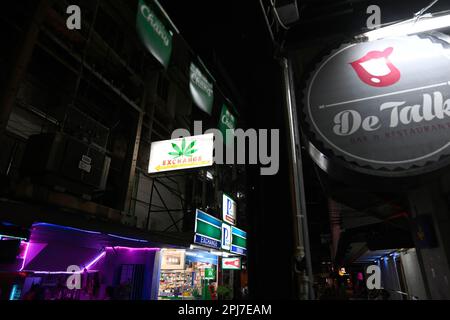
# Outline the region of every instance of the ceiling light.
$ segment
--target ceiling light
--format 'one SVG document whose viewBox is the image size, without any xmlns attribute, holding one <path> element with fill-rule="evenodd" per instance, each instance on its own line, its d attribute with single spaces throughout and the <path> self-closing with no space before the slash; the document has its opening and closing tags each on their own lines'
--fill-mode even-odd
<svg viewBox="0 0 450 320">
<path fill-rule="evenodd" d="M 388 37 L 402 36 L 420 33 L 428 31 L 441 29 L 450 27 L 450 14 L 446 13 L 448 14 L 442 15 L 435 15 L 429 14 L 422 16 L 418 18 L 414 18 L 398 23 L 385 27 L 370 31 L 356 37 L 360 39 L 367 39 L 368 41 L 372 41 Z"/>
</svg>

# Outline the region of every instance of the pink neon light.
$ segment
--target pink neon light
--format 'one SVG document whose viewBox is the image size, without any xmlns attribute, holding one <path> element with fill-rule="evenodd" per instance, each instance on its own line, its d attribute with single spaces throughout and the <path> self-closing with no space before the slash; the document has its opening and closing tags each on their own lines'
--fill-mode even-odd
<svg viewBox="0 0 450 320">
<path fill-rule="evenodd" d="M 160 251 L 160 248 L 138 248 L 126 247 L 120 246 L 117 246 L 113 247 L 107 247 L 105 248 L 110 250 L 117 249 L 122 250 L 135 251 Z"/>
<path fill-rule="evenodd" d="M 106 255 L 106 252 L 104 251 L 99 255 L 91 262 L 84 268 L 88 270 L 94 265 L 102 258 Z"/>
<path fill-rule="evenodd" d="M 84 270 L 90 271 L 88 270 L 93 266 L 101 259 L 106 256 L 106 250 L 113 250 L 114 249 L 132 251 L 130 252 L 143 251 L 147 251 L 151 252 L 156 251 L 160 251 L 160 248 L 135 248 L 119 246 L 115 247 L 105 247 L 105 249 L 107 249 L 101 253 L 96 257 L 88 264 L 87 264 L 83 270 L 82 270 L 78 272 L 56 271 L 39 271 L 27 270 L 23 270 L 25 265 L 25 261 L 27 257 L 29 249 L 30 243 L 29 241 L 26 248 L 22 267 L 19 271 L 31 272 L 37 274 L 80 274 L 84 272 Z"/>
<path fill-rule="evenodd" d="M 40 271 L 26 270 L 23 272 L 28 272 L 36 274 L 44 274 L 51 275 L 70 274 L 80 274 L 84 272 L 84 271 L 75 272 L 59 271 Z"/>
<path fill-rule="evenodd" d="M 27 241 L 26 246 L 25 252 L 23 258 L 22 265 L 19 271 L 23 271 L 23 270 L 25 266 L 28 255 L 30 244 L 30 242 L 28 242 Z"/>
</svg>

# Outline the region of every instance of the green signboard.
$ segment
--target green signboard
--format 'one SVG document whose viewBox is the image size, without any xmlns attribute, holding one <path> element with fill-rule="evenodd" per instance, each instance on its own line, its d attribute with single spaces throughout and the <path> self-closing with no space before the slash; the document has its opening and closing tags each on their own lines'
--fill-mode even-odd
<svg viewBox="0 0 450 320">
<path fill-rule="evenodd" d="M 232 236 L 231 247 L 230 252 L 245 256 L 247 253 L 247 233 L 244 231 L 235 227 L 232 227 L 231 230 Z"/>
<path fill-rule="evenodd" d="M 219 121 L 219 125 L 218 127 L 222 134 L 223 139 L 225 144 L 227 144 L 230 142 L 234 135 L 234 129 L 236 129 L 236 117 L 229 111 L 228 107 L 224 104 L 222 107 L 222 109 Z"/>
<path fill-rule="evenodd" d="M 166 68 L 168 67 L 172 51 L 172 45 L 173 35 L 172 33 L 165 24 L 164 14 L 161 12 L 160 8 L 155 0 L 149 0 L 147 4 L 144 0 L 139 0 L 137 14 L 136 24 L 138 33 L 143 43 L 149 52 Z"/>
<path fill-rule="evenodd" d="M 214 268 L 206 268 L 205 271 L 205 279 L 212 279 L 212 280 L 216 279 L 216 269 Z"/>
<path fill-rule="evenodd" d="M 213 85 L 195 64 L 191 62 L 190 69 L 190 90 L 192 98 L 195 104 L 202 110 L 211 116 L 214 99 Z"/>
<path fill-rule="evenodd" d="M 222 230 L 222 222 L 218 219 L 211 216 L 205 213 L 200 210 L 197 210 L 196 213 L 195 228 L 194 243 L 204 246 L 220 250 L 221 246 Z"/>
</svg>

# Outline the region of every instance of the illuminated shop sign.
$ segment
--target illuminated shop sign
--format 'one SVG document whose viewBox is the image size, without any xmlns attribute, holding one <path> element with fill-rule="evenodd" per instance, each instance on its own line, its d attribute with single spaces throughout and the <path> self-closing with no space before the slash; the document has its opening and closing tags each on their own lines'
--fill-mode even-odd
<svg viewBox="0 0 450 320">
<path fill-rule="evenodd" d="M 166 68 L 168 67 L 170 61 L 172 50 L 172 43 L 173 35 L 171 31 L 167 28 L 165 19 L 163 19 L 164 15 L 161 11 L 159 4 L 154 0 L 146 0 L 148 1 L 139 0 L 136 23 L 138 34 L 147 50 Z"/>
<path fill-rule="evenodd" d="M 325 154 L 342 160 L 365 169 L 374 174 L 408 176 L 415 168 L 424 167 L 421 171 L 431 171 L 437 167 L 436 163 L 450 154 L 450 45 L 438 34 L 431 36 L 406 36 L 384 39 L 371 42 L 344 45 L 325 58 L 316 69 L 308 83 L 304 99 L 305 113 L 305 121 L 309 130 L 312 143 Z"/>
<path fill-rule="evenodd" d="M 222 223 L 222 249 L 226 251 L 230 251 L 231 247 L 232 240 L 231 227 L 231 226 L 225 223 Z"/>
<path fill-rule="evenodd" d="M 190 88 L 191 96 L 195 104 L 202 110 L 210 115 L 211 115 L 213 106 L 214 98 L 214 94 L 213 85 L 202 72 L 194 63 L 191 63 L 190 68 Z"/>
<path fill-rule="evenodd" d="M 232 240 L 230 252 L 241 255 L 246 255 L 247 253 L 247 234 L 246 232 L 235 227 L 231 227 L 232 236 Z"/>
<path fill-rule="evenodd" d="M 195 226 L 195 230 L 194 243 L 207 247 L 217 249 L 221 249 L 222 227 L 222 222 L 218 219 L 211 216 L 197 209 L 196 213 Z"/>
<path fill-rule="evenodd" d="M 210 166 L 213 165 L 213 133 L 202 135 L 182 138 L 178 139 L 155 142 L 152 143 L 151 147 L 148 172 L 151 173 L 156 173 L 168 171 L 188 169 Z"/>
<path fill-rule="evenodd" d="M 216 279 L 216 269 L 214 268 L 206 268 L 205 271 L 205 279 L 213 280 Z"/>
<path fill-rule="evenodd" d="M 237 209 L 236 206 L 236 202 L 231 198 L 225 194 L 223 194 L 223 203 L 222 207 L 223 215 L 223 220 L 228 223 L 234 225 L 236 224 L 236 213 Z"/>
<path fill-rule="evenodd" d="M 232 258 L 222 258 L 222 269 L 225 270 L 241 270 L 242 268 L 242 262 L 240 257 L 236 257 Z"/>
<path fill-rule="evenodd" d="M 218 127 L 222 134 L 224 141 L 225 144 L 229 144 L 231 140 L 233 137 L 234 130 L 236 129 L 236 125 L 237 121 L 236 117 L 230 112 L 228 107 L 224 104 L 223 104 Z"/>
<path fill-rule="evenodd" d="M 185 268 L 185 250 L 176 250 L 164 249 L 161 253 L 162 260 L 161 263 L 161 269 L 164 270 L 181 270 Z"/>
</svg>

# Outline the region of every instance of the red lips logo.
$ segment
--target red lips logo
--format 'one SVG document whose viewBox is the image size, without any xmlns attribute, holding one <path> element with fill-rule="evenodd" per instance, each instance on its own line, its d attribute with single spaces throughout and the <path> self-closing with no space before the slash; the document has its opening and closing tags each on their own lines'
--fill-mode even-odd
<svg viewBox="0 0 450 320">
<path fill-rule="evenodd" d="M 393 53 L 393 48 L 389 47 L 382 51 L 372 51 L 368 53 L 360 59 L 351 63 L 351 65 L 361 80 L 368 85 L 376 87 L 384 87 L 392 85 L 399 81 L 401 76 L 400 72 L 389 59 L 389 56 Z"/>
</svg>

